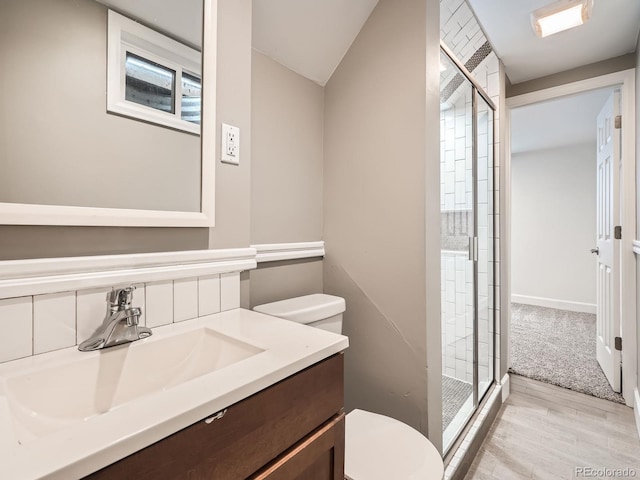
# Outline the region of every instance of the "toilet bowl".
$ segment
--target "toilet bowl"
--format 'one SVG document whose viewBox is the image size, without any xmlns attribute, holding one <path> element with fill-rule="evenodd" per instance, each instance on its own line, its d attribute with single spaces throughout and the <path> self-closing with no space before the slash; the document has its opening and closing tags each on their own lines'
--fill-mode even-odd
<svg viewBox="0 0 640 480">
<path fill-rule="evenodd" d="M 410 426 L 390 417 L 358 409 L 346 414 L 345 437 L 345 477 L 351 480 L 441 480 L 444 472 L 443 462 L 438 451 L 426 437 Z M 346 307 L 345 300 L 339 297 L 323 294 L 313 294 L 257 306 L 252 310 L 337 333 L 342 332 L 342 317 Z"/>
</svg>

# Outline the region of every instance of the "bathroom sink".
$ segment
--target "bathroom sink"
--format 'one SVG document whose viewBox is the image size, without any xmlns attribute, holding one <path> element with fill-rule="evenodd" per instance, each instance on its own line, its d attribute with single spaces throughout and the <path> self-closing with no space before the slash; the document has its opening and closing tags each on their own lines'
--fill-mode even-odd
<svg viewBox="0 0 640 480">
<path fill-rule="evenodd" d="M 132 343 L 92 352 L 80 352 L 76 346 L 0 364 L 0 479 L 25 480 L 82 478 L 202 420 L 208 419 L 238 402 L 347 348 L 348 338 L 255 312 L 239 308 L 154 328 L 152 336 Z"/>
<path fill-rule="evenodd" d="M 162 338 L 150 338 L 123 346 L 106 349 L 98 352 L 77 354 L 72 361 L 49 368 L 43 368 L 27 373 L 7 378 L 4 387 L 19 442 L 22 444 L 115 409 L 130 402 L 224 368 L 265 351 L 255 346 L 224 335 L 206 327 L 187 332 Z"/>
</svg>

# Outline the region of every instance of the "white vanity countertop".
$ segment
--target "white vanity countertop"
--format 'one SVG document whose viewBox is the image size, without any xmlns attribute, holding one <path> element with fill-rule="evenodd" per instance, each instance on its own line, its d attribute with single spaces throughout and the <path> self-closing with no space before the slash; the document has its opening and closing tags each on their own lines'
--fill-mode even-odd
<svg viewBox="0 0 640 480">
<path fill-rule="evenodd" d="M 204 327 L 265 350 L 244 360 L 169 388 L 127 402 L 103 413 L 79 421 L 47 434 L 20 444 L 7 393 L 7 380 L 20 375 L 73 362 L 78 356 L 101 355 L 101 352 L 81 353 L 75 347 L 0 364 L 0 479 L 19 480 L 81 478 L 215 413 L 348 347 L 347 337 L 243 309 L 229 311 L 153 329 L 153 336 L 130 345 L 146 342 L 154 342 Z"/>
</svg>

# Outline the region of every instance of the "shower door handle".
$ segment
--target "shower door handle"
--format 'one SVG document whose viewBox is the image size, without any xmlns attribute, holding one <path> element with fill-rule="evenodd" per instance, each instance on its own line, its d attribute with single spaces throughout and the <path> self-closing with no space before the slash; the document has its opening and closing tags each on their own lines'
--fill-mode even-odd
<svg viewBox="0 0 640 480">
<path fill-rule="evenodd" d="M 472 261 L 477 261 L 478 259 L 478 241 L 477 237 L 471 236 L 469 236 L 469 260 Z"/>
</svg>

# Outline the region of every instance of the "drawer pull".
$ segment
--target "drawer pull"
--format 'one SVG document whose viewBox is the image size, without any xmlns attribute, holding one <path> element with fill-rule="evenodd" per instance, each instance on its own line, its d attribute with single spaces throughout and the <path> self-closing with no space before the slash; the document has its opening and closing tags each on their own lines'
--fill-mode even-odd
<svg viewBox="0 0 640 480">
<path fill-rule="evenodd" d="M 213 415 L 205 419 L 205 423 L 207 424 L 211 424 L 214 420 L 223 418 L 227 411 L 227 409 L 225 409 L 221 411 L 216 413 Z"/>
</svg>

